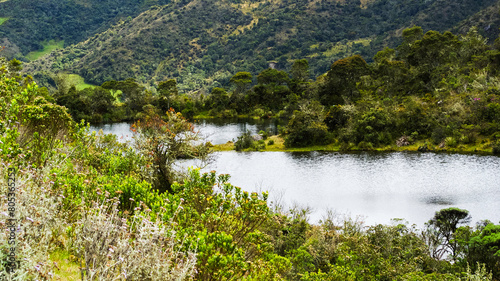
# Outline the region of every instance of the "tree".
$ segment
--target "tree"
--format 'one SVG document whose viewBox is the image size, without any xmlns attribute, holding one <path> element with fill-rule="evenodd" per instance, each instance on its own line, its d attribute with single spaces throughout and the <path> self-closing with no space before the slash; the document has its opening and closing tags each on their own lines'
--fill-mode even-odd
<svg viewBox="0 0 500 281">
<path fill-rule="evenodd" d="M 244 92 L 252 82 L 252 75 L 248 72 L 237 72 L 230 80 L 230 82 L 234 84 L 236 86 L 236 90 L 233 92 L 238 94 Z"/>
<path fill-rule="evenodd" d="M 315 101 L 310 102 L 306 101 L 298 107 L 300 109 L 295 111 L 290 120 L 287 127 L 287 133 L 285 141 L 285 145 L 288 147 L 301 147 L 310 145 L 323 144 L 328 141 L 328 129 L 324 122 L 324 107 L 319 102 Z"/>
<path fill-rule="evenodd" d="M 397 55 L 398 59 L 406 60 L 410 52 L 410 50 L 413 45 L 416 41 L 421 39 L 423 36 L 423 29 L 419 26 L 413 26 L 413 27 L 403 30 L 403 42 L 397 49 L 398 54 Z"/>
<path fill-rule="evenodd" d="M 434 252 L 430 253 L 436 258 L 441 258 L 446 252 L 450 251 L 453 259 L 455 260 L 456 258 L 457 241 L 455 239 L 455 233 L 459 224 L 469 223 L 470 219 L 469 211 L 453 207 L 451 208 L 443 209 L 435 213 L 434 217 L 426 223 L 427 227 L 427 232 L 433 237 L 434 243 L 433 247 Z"/>
<path fill-rule="evenodd" d="M 227 108 L 229 103 L 229 94 L 222 88 L 217 87 L 213 88 L 210 94 L 210 107 L 219 111 L 223 110 Z"/>
<path fill-rule="evenodd" d="M 281 85 L 283 85 L 287 83 L 289 79 L 288 75 L 286 72 L 277 70 L 269 68 L 265 70 L 258 74 L 257 79 L 259 84 L 267 85 L 272 84 L 276 86 Z"/>
<path fill-rule="evenodd" d="M 108 81 L 103 83 L 101 87 L 105 89 L 114 90 L 118 90 L 122 91 L 122 100 L 132 112 L 129 114 L 134 114 L 142 110 L 143 106 L 151 102 L 151 96 L 150 92 L 145 90 L 145 87 L 136 82 L 134 78 L 130 78 L 123 81 Z"/>
<path fill-rule="evenodd" d="M 391 96 L 395 94 L 401 94 L 405 92 L 405 86 L 407 82 L 408 78 L 408 70 L 405 62 L 401 61 L 395 60 L 396 55 L 396 51 L 387 47 L 383 50 L 378 52 L 374 57 L 375 64 L 374 71 L 375 76 L 378 81 L 377 85 L 382 85 L 378 88 L 387 94 L 385 96 Z"/>
<path fill-rule="evenodd" d="M 417 84 L 423 83 L 424 88 L 418 90 L 423 91 L 433 91 L 444 76 L 448 74 L 451 68 L 458 64 L 459 60 L 459 55 L 461 48 L 462 42 L 460 42 L 456 36 L 449 32 L 445 32 L 442 34 L 436 31 L 428 31 L 421 39 L 414 42 L 410 47 L 406 62 L 412 67 L 416 80 Z"/>
<path fill-rule="evenodd" d="M 493 274 L 493 277 L 498 280 L 500 277 L 500 225 L 496 225 L 492 223 L 490 223 L 483 228 L 475 233 L 468 242 L 469 250 L 467 257 L 467 261 L 470 265 L 474 266 L 478 263 L 484 263 Z"/>
<path fill-rule="evenodd" d="M 361 77 L 370 73 L 370 71 L 366 62 L 361 56 L 356 55 L 343 59 L 341 59 L 333 63 L 326 77 L 326 82 L 320 94 L 320 99 L 323 105 L 332 106 L 330 105 L 342 104 L 349 101 L 356 101 L 359 97 L 359 93 L 357 90 L 356 85 L 360 78 Z"/>
<path fill-rule="evenodd" d="M 149 180 L 155 188 L 162 192 L 172 192 L 171 186 L 173 182 L 179 179 L 180 175 L 175 168 L 176 161 L 182 158 L 195 158 L 203 160 L 207 159 L 209 151 L 206 145 L 202 143 L 198 133 L 194 130 L 194 126 L 183 117 L 181 113 L 177 113 L 171 108 L 166 114 L 165 120 L 152 111 L 146 112 L 144 118 L 138 121 L 131 126 L 134 133 L 134 146 L 142 155 L 148 159 L 149 163 L 145 170 L 144 177 Z"/>
<path fill-rule="evenodd" d="M 281 108 L 283 103 L 290 91 L 287 84 L 289 83 L 289 78 L 287 73 L 283 71 L 278 71 L 278 70 L 269 68 L 265 70 L 258 74 L 257 79 L 259 84 L 253 88 L 253 92 L 248 96 L 251 96 L 250 100 L 252 105 L 259 103 L 263 106 L 269 109 L 276 109 Z"/>
<path fill-rule="evenodd" d="M 299 59 L 301 60 L 296 60 L 293 64 L 291 70 L 292 79 L 296 81 L 297 82 L 306 82 L 309 77 L 309 65 L 307 60 L 305 59 Z"/>
<path fill-rule="evenodd" d="M 165 111 L 169 110 L 172 105 L 172 101 L 174 98 L 178 96 L 178 94 L 177 83 L 175 79 L 168 79 L 170 80 L 160 82 L 157 89 L 158 97 L 158 106 L 160 110 L 164 112 Z"/>
</svg>

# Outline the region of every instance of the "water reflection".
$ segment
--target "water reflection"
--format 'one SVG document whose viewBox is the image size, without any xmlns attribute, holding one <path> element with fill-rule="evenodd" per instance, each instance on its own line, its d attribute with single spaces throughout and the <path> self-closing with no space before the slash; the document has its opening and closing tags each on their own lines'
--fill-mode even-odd
<svg viewBox="0 0 500 281">
<path fill-rule="evenodd" d="M 423 198 L 423 200 L 426 204 L 433 205 L 446 206 L 450 206 L 454 204 L 456 202 L 453 197 L 435 196 L 429 196 L 431 197 L 427 197 Z"/>
<path fill-rule="evenodd" d="M 272 134 L 278 134 L 278 126 L 286 124 L 284 120 L 274 119 L 257 120 L 251 119 L 220 119 L 198 120 L 194 120 L 195 130 L 200 130 L 200 136 L 213 144 L 223 144 L 229 141 L 234 141 L 245 132 L 250 131 L 252 135 L 258 134 L 261 131 L 268 131 Z M 102 130 L 106 134 L 114 134 L 119 137 L 120 141 L 124 142 L 131 139 L 132 133 L 130 130 L 130 123 L 121 122 L 123 123 L 104 124 L 94 125 L 90 127 L 91 131 L 97 131 Z"/>
<path fill-rule="evenodd" d="M 113 134 L 117 136 L 119 141 L 123 143 L 127 142 L 132 140 L 133 133 L 130 129 L 131 124 L 124 122 L 120 123 L 102 124 L 90 126 L 90 131 L 92 132 L 93 131 L 98 132 L 102 130 L 104 134 Z"/>
<path fill-rule="evenodd" d="M 318 221 L 329 210 L 335 210 L 339 213 L 350 213 L 353 217 L 361 215 L 368 224 L 389 223 L 392 218 L 402 218 L 421 226 L 433 216 L 435 211 L 448 207 L 457 207 L 469 210 L 474 221 L 488 219 L 494 222 L 500 222 L 500 158 L 492 156 L 424 153 L 338 153 L 316 152 L 295 153 L 275 152 L 222 152 L 205 170 L 215 170 L 219 173 L 231 174 L 231 183 L 249 191 L 270 190 L 270 201 L 277 201 L 291 205 L 295 203 L 310 206 L 315 211 L 311 217 L 313 221 Z M 215 120 L 198 121 L 197 126 L 214 144 L 224 143 L 236 138 L 247 130 L 255 134 L 262 130 L 277 130 L 278 122 L 274 120 L 240 122 L 226 123 Z M 105 133 L 114 133 L 124 140 L 130 137 L 129 124 L 122 123 L 92 127 L 96 129 L 103 129 Z M 184 167 L 195 164 L 187 161 Z"/>
<path fill-rule="evenodd" d="M 234 141 L 245 132 L 250 131 L 252 135 L 257 134 L 261 131 L 268 131 L 272 134 L 278 134 L 278 125 L 283 125 L 284 121 L 276 119 L 257 120 L 251 119 L 235 119 L 223 120 L 219 119 L 201 120 L 194 121 L 195 128 L 201 132 L 202 137 L 214 144 L 222 144 L 230 141 Z"/>
<path fill-rule="evenodd" d="M 224 152 L 206 169 L 230 174 L 232 183 L 247 190 L 270 189 L 272 199 L 274 193 L 282 195 L 288 205 L 298 202 L 314 208 L 312 219 L 318 221 L 330 208 L 342 213 L 349 213 L 366 217 L 366 223 L 389 223 L 391 218 L 404 218 L 421 226 L 432 217 L 435 211 L 448 207 L 457 207 L 469 210 L 474 220 L 490 219 L 495 222 L 500 221 L 500 194 L 498 190 L 500 186 L 500 158 L 491 156 L 459 155 L 424 153 L 336 153 L 314 152 L 302 153 L 262 152 L 246 153 Z"/>
</svg>

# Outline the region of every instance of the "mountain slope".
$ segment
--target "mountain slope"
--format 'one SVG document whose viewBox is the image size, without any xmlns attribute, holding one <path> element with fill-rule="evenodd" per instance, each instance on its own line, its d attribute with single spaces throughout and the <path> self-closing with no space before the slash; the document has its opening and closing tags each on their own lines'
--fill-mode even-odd
<svg viewBox="0 0 500 281">
<path fill-rule="evenodd" d="M 452 29 L 452 32 L 457 33 L 466 33 L 470 26 L 478 26 L 483 36 L 493 39 L 499 38 L 500 30 L 500 0 L 494 4 L 483 9 L 465 20 L 461 22 Z"/>
<path fill-rule="evenodd" d="M 168 4 L 170 0 L 83 0 L 10 0 L 5 2 L 0 1 L 0 18 L 8 19 L 0 27 L 0 42 L 4 41 L 7 48 L 4 53 L 11 57 L 15 56 L 21 58 L 31 51 L 42 49 L 41 43 L 50 40 L 63 40 L 68 45 L 78 43 L 99 32 L 103 32 L 119 19 L 130 16 L 135 17 L 141 12 L 146 10 L 153 5 L 161 5 Z"/>
<path fill-rule="evenodd" d="M 442 31 L 453 28 L 458 23 L 495 4 L 494 0 L 469 1 L 425 0 L 380 0 L 363 2 L 352 0 L 336 1 L 279 0 L 271 1 L 175 1 L 168 5 L 153 8 L 130 20 L 122 21 L 104 32 L 76 45 L 57 51 L 29 65 L 26 71 L 33 72 L 47 71 L 51 72 L 66 71 L 81 74 L 89 83 L 100 84 L 107 80 L 123 80 L 132 76 L 142 83 L 153 85 L 168 78 L 177 78 L 181 91 L 188 91 L 228 84 L 231 76 L 238 71 L 249 71 L 255 74 L 268 67 L 270 62 L 276 63 L 279 68 L 287 68 L 294 59 L 307 58 L 312 66 L 311 77 L 326 72 L 332 62 L 349 54 L 358 53 L 369 59 L 384 45 L 395 46 L 403 29 L 415 25 L 420 25 L 426 30 Z"/>
</svg>

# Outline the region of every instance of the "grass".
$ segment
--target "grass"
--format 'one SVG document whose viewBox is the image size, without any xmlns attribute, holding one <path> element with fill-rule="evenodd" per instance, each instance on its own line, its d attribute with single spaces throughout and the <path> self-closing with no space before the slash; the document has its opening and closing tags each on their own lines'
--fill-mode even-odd
<svg viewBox="0 0 500 281">
<path fill-rule="evenodd" d="M 0 17 L 0 25 L 1 25 L 10 18 L 2 17 Z M 0 3 L 2 2 L 4 1 L 0 1 Z"/>
<path fill-rule="evenodd" d="M 334 152 L 345 151 L 367 151 L 390 152 L 406 151 L 417 152 L 419 147 L 427 144 L 429 152 L 437 152 L 460 153 L 468 154 L 472 153 L 477 154 L 491 154 L 492 152 L 491 143 L 487 142 L 483 143 L 478 143 L 470 145 L 458 145 L 457 147 L 449 148 L 450 147 L 440 148 L 436 145 L 430 144 L 430 141 L 420 141 L 408 146 L 399 147 L 396 145 L 389 145 L 381 147 L 376 147 L 371 150 L 362 149 L 353 144 L 349 145 L 347 150 L 342 148 L 341 144 L 337 142 L 325 145 L 319 145 L 304 147 L 286 148 L 284 144 L 284 139 L 280 136 L 271 136 L 266 140 L 266 148 L 258 151 L 271 151 L 294 152 L 326 151 Z M 227 143 L 213 146 L 212 151 L 231 151 L 235 150 L 233 141 Z M 269 139 L 274 141 L 274 145 L 267 145 Z"/>
<path fill-rule="evenodd" d="M 54 280 L 63 280 L 67 281 L 76 280 L 80 280 L 80 274 L 79 265 L 73 261 L 69 253 L 65 251 L 56 251 L 50 255 L 50 259 L 57 267 L 55 270 Z"/>
<path fill-rule="evenodd" d="M 62 78 L 64 79 L 69 86 L 74 85 L 78 91 L 80 91 L 86 88 L 93 88 L 96 86 L 94 85 L 93 85 L 85 83 L 84 78 L 76 74 L 59 74 L 63 76 Z"/>
<path fill-rule="evenodd" d="M 48 41 L 42 42 L 43 49 L 38 51 L 34 51 L 27 54 L 25 57 L 31 61 L 35 60 L 57 49 L 62 49 L 64 46 L 64 40 L 57 41 L 53 40 Z"/>
</svg>

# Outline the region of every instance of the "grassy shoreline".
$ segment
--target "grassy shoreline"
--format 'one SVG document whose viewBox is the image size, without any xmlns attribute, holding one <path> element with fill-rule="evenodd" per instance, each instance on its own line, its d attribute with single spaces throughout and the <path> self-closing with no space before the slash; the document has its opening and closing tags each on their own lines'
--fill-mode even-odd
<svg viewBox="0 0 500 281">
<path fill-rule="evenodd" d="M 395 144 L 382 147 L 366 148 L 362 148 L 357 146 L 352 143 L 346 146 L 338 142 L 324 145 L 317 145 L 305 147 L 286 148 L 284 144 L 284 139 L 280 136 L 270 136 L 265 142 L 266 144 L 265 149 L 253 150 L 255 149 L 247 149 L 242 151 L 253 151 L 266 152 L 270 151 L 287 152 L 306 152 L 315 151 L 338 152 L 358 152 L 362 151 L 381 152 L 418 152 L 420 147 L 427 145 L 427 150 L 422 152 L 456 153 L 463 154 L 493 155 L 491 144 L 488 140 L 483 143 L 465 146 L 466 145 L 459 145 L 455 147 L 448 147 L 440 148 L 439 145 L 433 145 L 430 140 L 424 141 L 419 141 L 407 146 L 403 146 L 399 147 Z M 213 151 L 235 151 L 234 142 L 229 141 L 228 143 L 215 145 L 212 148 Z M 274 140 L 274 145 L 268 145 L 269 140 Z"/>
</svg>

